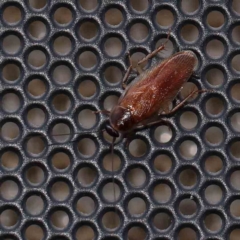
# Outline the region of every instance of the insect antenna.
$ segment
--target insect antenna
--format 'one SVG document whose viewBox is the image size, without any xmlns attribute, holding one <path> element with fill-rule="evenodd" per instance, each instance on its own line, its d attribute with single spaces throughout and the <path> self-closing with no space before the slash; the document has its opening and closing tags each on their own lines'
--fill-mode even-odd
<svg viewBox="0 0 240 240">
<path fill-rule="evenodd" d="M 62 133 L 54 134 L 50 134 L 50 137 L 61 137 L 68 136 L 72 135 L 74 137 L 75 135 L 86 134 L 96 133 L 100 132 L 104 132 L 106 130 L 104 129 L 100 130 L 94 131 L 85 131 L 70 133 Z M 42 133 L 36 132 L 38 133 L 34 133 L 24 138 L 24 142 L 25 141 L 29 140 L 34 137 L 38 137 L 42 139 L 44 139 L 47 137 L 41 134 Z M 78 142 L 79 140 L 80 139 L 76 139 L 74 140 L 68 141 L 64 142 L 66 141 L 61 142 L 61 141 L 49 144 L 46 145 L 49 146 L 59 145 L 71 143 Z M 91 137 L 98 138 L 98 136 L 94 136 L 94 135 Z"/>
<path fill-rule="evenodd" d="M 112 178 L 113 194 L 113 202 L 116 202 L 116 190 L 115 186 L 114 171 L 114 146 L 116 139 L 116 137 L 113 137 L 111 145 L 111 164 Z M 115 206 L 114 209 L 114 218 L 113 222 L 114 221 L 113 225 L 116 226 L 117 226 L 117 211 Z"/>
</svg>

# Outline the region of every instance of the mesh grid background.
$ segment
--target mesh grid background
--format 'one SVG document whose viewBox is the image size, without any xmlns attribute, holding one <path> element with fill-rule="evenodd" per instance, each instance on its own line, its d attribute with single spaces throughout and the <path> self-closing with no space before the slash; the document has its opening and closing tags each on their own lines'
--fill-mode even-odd
<svg viewBox="0 0 240 240">
<path fill-rule="evenodd" d="M 236 0 L 181 1 L 145 0 L 113 1 L 35 0 L 2 0 L 0 4 L 0 38 L 1 46 L 0 71 L 1 127 L 0 150 L 0 239 L 25 239 L 29 240 L 54 239 L 62 240 L 69 239 L 85 240 L 92 239 L 175 239 L 184 240 L 207 239 L 239 239 L 240 178 L 240 108 L 239 55 L 240 37 L 240 3 Z M 93 115 L 92 110 L 111 109 L 122 92 L 121 80 L 129 64 L 126 53 L 130 52 L 135 63 L 165 40 L 170 27 L 171 35 L 166 50 L 148 62 L 144 69 L 180 50 L 191 49 L 199 59 L 195 70 L 201 80 L 191 79 L 180 93 L 182 99 L 193 88 L 215 90 L 211 93 L 197 96 L 169 120 L 171 127 L 162 125 L 139 132 L 133 138 L 129 147 L 120 138 L 114 149 L 114 173 L 117 202 L 113 197 L 110 146 L 111 138 L 101 131 L 107 118 L 103 115 Z"/>
</svg>

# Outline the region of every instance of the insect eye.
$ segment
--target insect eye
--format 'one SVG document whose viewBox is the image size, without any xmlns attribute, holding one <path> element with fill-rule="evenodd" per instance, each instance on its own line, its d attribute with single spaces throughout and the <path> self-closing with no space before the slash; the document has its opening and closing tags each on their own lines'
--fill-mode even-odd
<svg viewBox="0 0 240 240">
<path fill-rule="evenodd" d="M 109 124 L 106 124 L 105 128 L 108 134 L 113 137 L 119 137 L 119 133 Z"/>
</svg>

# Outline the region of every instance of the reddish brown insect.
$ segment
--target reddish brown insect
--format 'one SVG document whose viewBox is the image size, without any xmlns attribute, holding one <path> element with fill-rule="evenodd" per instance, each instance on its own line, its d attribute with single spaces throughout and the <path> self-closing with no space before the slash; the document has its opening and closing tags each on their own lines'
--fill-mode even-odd
<svg viewBox="0 0 240 240">
<path fill-rule="evenodd" d="M 125 84 L 132 69 L 132 64 L 129 56 L 129 59 L 131 64 L 127 71 L 123 81 L 124 92 L 120 98 L 117 105 L 110 111 L 101 111 L 109 115 L 109 120 L 105 126 L 105 129 L 108 134 L 113 137 L 111 149 L 111 153 L 113 154 L 113 146 L 116 138 L 120 135 L 128 138 L 128 135 L 139 130 L 164 122 L 167 124 L 167 121 L 162 118 L 172 114 L 178 110 L 190 98 L 197 93 L 204 92 L 208 90 L 197 90 L 193 91 L 184 99 L 171 110 L 169 112 L 169 105 L 175 98 L 185 82 L 192 76 L 196 62 L 196 55 L 191 51 L 183 51 L 177 53 L 159 64 L 143 72 L 127 86 Z M 152 57 L 161 50 L 164 49 L 164 45 L 162 45 L 152 53 L 139 62 L 138 65 Z M 112 168 L 113 190 L 114 199 L 116 200 L 116 193 L 114 181 L 114 173 L 113 158 L 112 161 Z"/>
<path fill-rule="evenodd" d="M 120 98 L 118 104 L 110 111 L 112 112 L 104 111 L 104 112 L 109 115 L 109 122 L 106 124 L 105 129 L 114 139 L 120 135 L 126 136 L 130 133 L 163 122 L 162 116 L 166 116 L 172 114 L 182 106 L 183 106 L 185 102 L 195 94 L 206 91 L 207 90 L 199 90 L 193 91 L 181 102 L 170 111 L 168 111 L 169 103 L 173 101 L 185 82 L 190 78 L 193 73 L 196 62 L 195 54 L 191 51 L 183 51 L 177 53 L 159 64 L 140 74 L 130 85 L 126 87 L 125 91 Z M 145 61 L 157 53 L 153 53 L 138 63 Z M 132 67 L 132 64 L 126 73 L 128 74 Z M 124 81 L 124 85 L 127 78 L 126 74 Z M 164 45 L 159 48 L 163 49 Z"/>
<path fill-rule="evenodd" d="M 188 96 L 179 103 L 171 110 L 169 112 L 169 105 L 175 98 L 185 82 L 192 76 L 196 62 L 195 54 L 191 51 L 183 51 L 177 53 L 164 61 L 143 72 L 127 86 L 126 82 L 133 67 L 130 59 L 130 65 L 123 80 L 123 86 L 125 90 L 119 100 L 118 104 L 110 111 L 99 111 L 105 113 L 110 117 L 105 127 L 106 132 L 113 137 L 111 152 L 113 156 L 113 146 L 115 139 L 121 135 L 124 137 L 128 137 L 132 133 L 140 130 L 163 122 L 167 124 L 167 121 L 162 118 L 172 114 L 178 110 L 190 98 L 197 93 L 201 93 L 209 90 L 198 90 L 190 92 Z M 165 47 L 162 45 L 152 53 L 148 55 L 138 63 L 138 66 L 152 57 Z M 112 161 L 112 177 L 114 201 L 116 201 L 116 193 L 114 175 L 113 158 Z"/>
</svg>

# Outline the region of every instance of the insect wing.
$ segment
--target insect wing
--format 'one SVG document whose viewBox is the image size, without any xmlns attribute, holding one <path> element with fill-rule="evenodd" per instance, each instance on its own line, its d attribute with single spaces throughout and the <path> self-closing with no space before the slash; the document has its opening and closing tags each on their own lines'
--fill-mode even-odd
<svg viewBox="0 0 240 240">
<path fill-rule="evenodd" d="M 194 67 L 195 63 L 195 57 L 193 53 L 188 51 L 178 53 L 167 59 L 160 64 L 153 67 L 136 78 L 130 86 L 126 90 L 126 91 L 120 99 L 119 104 L 121 107 L 130 109 L 134 121 L 137 125 L 155 116 L 165 110 L 169 103 L 174 99 L 184 83 L 189 79 L 193 72 Z"/>
</svg>

